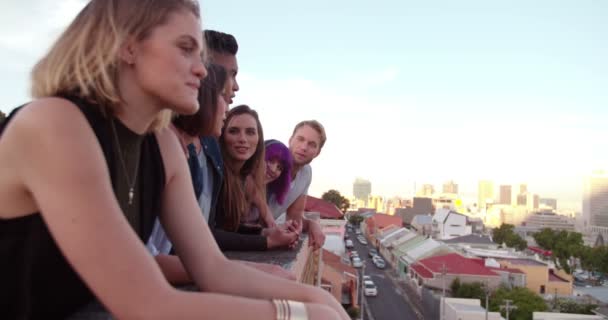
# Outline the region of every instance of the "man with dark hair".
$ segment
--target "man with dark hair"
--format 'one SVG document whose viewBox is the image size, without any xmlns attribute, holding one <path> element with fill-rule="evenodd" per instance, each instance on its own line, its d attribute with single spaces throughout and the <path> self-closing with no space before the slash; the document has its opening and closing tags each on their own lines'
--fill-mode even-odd
<svg viewBox="0 0 608 320">
<path fill-rule="evenodd" d="M 227 71 L 229 82 L 230 82 L 224 96 L 228 104 L 232 104 L 235 93 L 239 90 L 239 86 L 236 77 L 238 73 L 238 65 L 236 56 L 238 51 L 238 44 L 234 36 L 229 34 L 212 30 L 205 30 L 204 35 L 206 44 L 208 51 L 208 59 L 214 63 L 223 66 Z"/>
</svg>

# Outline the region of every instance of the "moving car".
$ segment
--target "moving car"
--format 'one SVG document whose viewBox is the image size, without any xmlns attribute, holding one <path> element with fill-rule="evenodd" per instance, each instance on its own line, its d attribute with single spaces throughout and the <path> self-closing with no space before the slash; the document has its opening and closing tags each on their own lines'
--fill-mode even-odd
<svg viewBox="0 0 608 320">
<path fill-rule="evenodd" d="M 346 249 L 347 248 L 353 248 L 354 246 L 353 242 L 351 241 L 353 240 L 347 239 L 345 242 Z"/>
<path fill-rule="evenodd" d="M 355 257 L 352 258 L 352 263 L 353 267 L 358 268 L 362 267 L 363 265 L 363 264 L 360 258 L 355 256 Z"/>
<path fill-rule="evenodd" d="M 377 288 L 375 284 L 370 280 L 365 280 L 364 283 L 364 292 L 365 296 L 377 296 Z"/>
</svg>

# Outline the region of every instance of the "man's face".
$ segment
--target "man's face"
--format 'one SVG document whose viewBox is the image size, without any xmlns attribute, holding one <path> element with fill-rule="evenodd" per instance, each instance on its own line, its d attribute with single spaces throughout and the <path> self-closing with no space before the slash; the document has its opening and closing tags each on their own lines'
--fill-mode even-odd
<svg viewBox="0 0 608 320">
<path fill-rule="evenodd" d="M 237 60 L 235 55 L 228 54 L 224 54 L 212 52 L 211 55 L 212 62 L 225 68 L 228 76 L 227 82 L 227 87 L 225 91 L 224 98 L 228 104 L 232 104 L 235 93 L 239 90 L 239 86 L 236 77 L 238 73 L 238 65 Z"/>
<path fill-rule="evenodd" d="M 320 152 L 320 145 L 321 137 L 317 131 L 308 125 L 304 125 L 297 129 L 289 141 L 289 147 L 293 157 L 294 163 L 301 166 L 310 163 Z"/>
</svg>

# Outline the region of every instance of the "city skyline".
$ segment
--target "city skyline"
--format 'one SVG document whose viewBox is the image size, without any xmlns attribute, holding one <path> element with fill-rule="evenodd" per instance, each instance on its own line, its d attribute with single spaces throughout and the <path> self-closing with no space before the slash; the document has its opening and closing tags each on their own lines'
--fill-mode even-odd
<svg viewBox="0 0 608 320">
<path fill-rule="evenodd" d="M 445 181 L 454 180 L 462 193 L 475 194 L 478 180 L 491 180 L 497 185 L 525 182 L 540 196 L 581 204 L 584 177 L 595 169 L 607 168 L 608 161 L 608 127 L 604 123 L 608 116 L 608 96 L 605 92 L 608 82 L 608 48 L 604 39 L 608 31 L 608 3 L 593 1 L 514 1 L 507 3 L 468 0 L 459 2 L 442 1 L 429 5 L 411 1 L 383 1 L 373 4 L 362 1 L 345 1 L 293 3 L 266 0 L 259 3 L 235 3 L 214 0 L 202 1 L 203 27 L 233 33 L 239 42 L 240 86 L 234 104 L 248 104 L 259 112 L 266 137 L 287 141 L 295 124 L 304 119 L 319 119 L 327 128 L 328 140 L 321 154 L 312 164 L 314 177 L 309 194 L 317 196 L 332 188 L 349 195 L 355 175 L 371 180 L 374 194 L 407 196 L 413 193 L 413 184 L 432 183 L 437 191 Z M 29 71 L 59 33 L 84 5 L 82 0 L 51 1 L 37 0 L 28 2 L 5 2 L 0 5 L 0 59 L 12 62 L 3 64 L 0 82 L 1 110 L 5 112 L 28 101 Z"/>
<path fill-rule="evenodd" d="M 362 180 L 370 183 L 372 185 L 370 196 L 382 196 L 386 200 L 394 197 L 398 197 L 404 199 L 411 199 L 418 196 L 427 196 L 420 193 L 427 186 L 433 187 L 433 194 L 438 196 L 450 192 L 444 192 L 442 188 L 447 184 L 454 183 L 459 191 L 456 193 L 460 198 L 468 200 L 468 204 L 479 203 L 480 199 L 480 182 L 489 182 L 493 191 L 487 198 L 493 200 L 493 205 L 506 204 L 501 202 L 502 196 L 502 188 L 508 186 L 511 194 L 511 201 L 507 204 L 517 205 L 517 197 L 520 193 L 520 187 L 525 186 L 526 190 L 524 194 L 529 194 L 532 196 L 537 196 L 539 201 L 550 202 L 557 201 L 558 210 L 574 211 L 581 213 L 585 195 L 583 189 L 583 185 L 597 170 L 581 178 L 581 189 L 579 198 L 570 198 L 555 196 L 555 193 L 546 193 L 538 192 L 535 188 L 524 181 L 520 181 L 516 183 L 502 183 L 486 179 L 477 181 L 475 185 L 467 185 L 465 189 L 456 180 L 450 179 L 436 183 L 420 183 L 416 184 L 416 192 L 414 192 L 414 186 L 412 186 L 410 191 L 404 194 L 385 194 L 374 191 L 374 181 L 358 176 L 351 182 L 350 189 L 346 190 L 341 190 L 332 188 L 337 190 L 344 196 L 356 198 L 353 192 L 354 184 Z M 323 190 L 321 194 L 327 191 Z"/>
</svg>

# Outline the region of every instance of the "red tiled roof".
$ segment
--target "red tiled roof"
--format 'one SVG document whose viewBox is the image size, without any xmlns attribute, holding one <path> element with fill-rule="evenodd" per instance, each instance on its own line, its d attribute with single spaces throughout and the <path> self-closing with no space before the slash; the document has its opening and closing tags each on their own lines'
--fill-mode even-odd
<svg viewBox="0 0 608 320">
<path fill-rule="evenodd" d="M 455 253 L 437 256 L 436 256 L 420 260 L 418 263 L 424 266 L 434 273 L 440 273 L 443 265 L 447 268 L 447 274 L 460 274 L 467 275 L 490 276 L 498 276 L 497 274 L 488 268 L 479 264 L 472 260 Z"/>
<path fill-rule="evenodd" d="M 496 267 L 485 266 L 485 260 L 482 258 L 468 258 L 472 261 L 480 265 L 480 266 L 484 266 L 489 269 L 499 271 L 505 271 L 510 273 L 514 273 L 525 274 L 521 270 L 516 268 Z"/>
<path fill-rule="evenodd" d="M 367 221 L 372 220 L 374 225 L 379 229 L 381 229 L 385 228 L 390 225 L 395 225 L 399 227 L 402 226 L 403 222 L 402 218 L 399 216 L 393 216 L 385 214 L 378 214 L 378 213 L 367 219 L 369 220 Z"/>
<path fill-rule="evenodd" d="M 553 270 L 549 270 L 549 281 L 554 282 L 564 282 L 568 283 L 569 281 L 555 274 Z"/>
<path fill-rule="evenodd" d="M 306 200 L 305 211 L 309 211 L 320 212 L 322 218 L 334 219 L 338 219 L 343 217 L 343 213 L 333 204 L 321 199 L 310 196 L 307 196 Z"/>
<path fill-rule="evenodd" d="M 424 278 L 431 279 L 429 278 L 433 278 L 433 273 L 432 273 L 427 269 L 423 266 L 419 264 L 413 264 L 411 267 L 418 275 Z"/>
<path fill-rule="evenodd" d="M 551 256 L 552 254 L 553 253 L 549 250 L 545 250 L 541 248 L 532 246 L 530 246 L 527 248 L 533 252 L 546 256 Z"/>
</svg>

